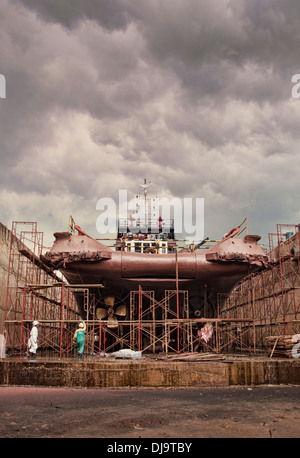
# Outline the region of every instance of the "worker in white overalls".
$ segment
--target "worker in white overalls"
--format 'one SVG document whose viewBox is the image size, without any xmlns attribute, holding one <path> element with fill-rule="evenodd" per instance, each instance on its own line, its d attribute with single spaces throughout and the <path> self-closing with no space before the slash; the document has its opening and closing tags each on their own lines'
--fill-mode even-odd
<svg viewBox="0 0 300 458">
<path fill-rule="evenodd" d="M 30 337 L 28 341 L 28 353 L 30 357 L 31 355 L 31 360 L 35 360 L 37 348 L 38 347 L 37 342 L 38 344 L 38 327 L 39 323 L 38 321 L 34 321 L 33 324 L 32 331 L 31 329 Z"/>
</svg>

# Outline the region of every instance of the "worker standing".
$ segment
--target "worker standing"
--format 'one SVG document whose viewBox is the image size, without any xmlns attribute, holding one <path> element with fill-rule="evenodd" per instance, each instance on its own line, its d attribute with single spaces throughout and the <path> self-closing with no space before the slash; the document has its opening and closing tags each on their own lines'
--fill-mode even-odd
<svg viewBox="0 0 300 458">
<path fill-rule="evenodd" d="M 73 341 L 76 343 L 77 351 L 78 356 L 80 361 L 82 361 L 84 348 L 85 339 L 86 325 L 84 322 L 80 322 L 82 323 L 79 323 L 78 327 L 75 332 L 73 337 Z"/>
<path fill-rule="evenodd" d="M 28 341 L 28 356 L 32 357 L 31 358 L 31 360 L 35 360 L 37 348 L 38 348 L 38 329 L 39 323 L 38 321 L 34 321 L 33 324 L 33 326 L 31 330 L 30 337 Z"/>
</svg>

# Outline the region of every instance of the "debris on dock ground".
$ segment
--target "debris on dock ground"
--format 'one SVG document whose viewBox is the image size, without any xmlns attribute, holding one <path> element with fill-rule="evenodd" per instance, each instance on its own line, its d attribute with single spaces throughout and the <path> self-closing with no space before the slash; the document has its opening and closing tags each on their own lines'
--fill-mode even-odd
<svg viewBox="0 0 300 458">
<path fill-rule="evenodd" d="M 172 361 L 201 361 L 222 360 L 226 359 L 226 356 L 210 352 L 206 353 L 198 353 L 192 352 L 194 353 L 183 353 L 175 355 L 168 355 L 164 357 L 165 360 Z"/>
<path fill-rule="evenodd" d="M 290 358 L 294 357 L 293 354 L 293 349 L 298 341 L 300 340 L 300 334 L 295 335 L 273 336 L 266 337 L 266 342 L 269 349 L 269 356 L 271 357 L 275 356 L 280 357 L 285 357 Z M 295 336 L 299 336 L 299 339 L 295 340 Z"/>
</svg>

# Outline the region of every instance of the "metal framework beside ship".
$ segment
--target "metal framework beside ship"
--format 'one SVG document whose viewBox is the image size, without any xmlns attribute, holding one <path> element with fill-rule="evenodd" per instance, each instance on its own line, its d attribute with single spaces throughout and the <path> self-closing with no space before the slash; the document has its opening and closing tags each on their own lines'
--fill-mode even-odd
<svg viewBox="0 0 300 458">
<path fill-rule="evenodd" d="M 121 349 L 128 349 L 148 355 L 193 353 L 197 351 L 220 353 L 233 345 L 239 351 L 255 351 L 255 344 L 249 346 L 249 340 L 247 336 L 253 328 L 253 320 L 249 318 L 189 318 L 188 297 L 188 291 L 182 290 L 167 290 L 162 301 L 156 301 L 154 291 L 143 291 L 140 287 L 139 291 L 130 291 L 130 319 L 119 321 L 117 325 L 112 326 L 108 320 L 99 320 L 89 319 L 85 320 L 87 327 L 85 343 L 85 355 L 91 359 L 107 356 Z M 72 294 L 66 294 L 71 288 L 67 285 L 46 285 L 50 290 L 59 289 L 62 299 L 59 310 L 59 301 L 51 305 L 58 307 L 53 315 L 60 311 L 60 319 L 51 318 L 40 319 L 39 352 L 41 356 L 57 356 L 62 359 L 75 356 L 75 346 L 72 340 L 76 325 L 82 319 L 79 315 L 75 318 L 71 302 Z M 27 344 L 32 322 L 22 309 L 23 319 L 19 320 L 6 319 L 5 323 L 8 351 L 10 355 L 22 357 L 26 355 Z M 25 307 L 36 299 L 36 292 L 39 288 L 46 289 L 44 285 L 25 286 L 21 289 L 22 303 Z M 93 303 L 89 290 L 83 286 L 82 291 L 86 298 L 86 310 L 87 316 L 94 316 Z M 207 343 L 200 339 L 198 333 L 207 323 L 211 324 L 213 332 L 211 337 Z M 223 335 L 230 333 L 229 329 L 239 326 L 244 330 L 237 336 L 231 332 L 231 338 L 224 341 Z M 170 308 L 171 299 L 178 299 L 179 309 L 175 311 Z M 38 315 L 38 310 L 33 311 L 27 308 L 30 317 Z M 156 312 L 162 315 L 162 319 L 155 319 Z M 35 306 L 41 309 L 42 305 L 35 302 Z M 39 301 L 49 301 L 44 298 Z M 69 319 L 72 314 L 74 319 Z M 137 315 L 137 319 L 132 318 Z"/>
<path fill-rule="evenodd" d="M 74 293 L 82 293 L 87 325 L 85 353 L 91 359 L 100 358 L 124 348 L 142 352 L 143 355 L 181 354 L 205 351 L 219 354 L 227 352 L 256 354 L 266 350 L 266 338 L 272 334 L 285 335 L 299 333 L 300 310 L 298 291 L 300 284 L 299 256 L 300 248 L 300 233 L 296 231 L 293 252 L 280 254 L 278 263 L 262 273 L 254 274 L 242 281 L 227 299 L 223 308 L 219 311 L 219 300 L 217 306 L 217 316 L 213 318 L 189 318 L 188 292 L 183 290 L 167 290 L 163 299 L 157 302 L 153 291 L 131 291 L 130 297 L 129 320 L 121 319 L 116 327 L 110 327 L 108 319 L 89 319 L 95 316 L 95 302 L 90 290 L 91 285 L 69 285 L 54 277 L 39 262 L 37 257 L 42 247 L 42 233 L 38 233 L 36 223 L 24 223 L 31 225 L 31 231 L 21 231 L 18 253 L 13 254 L 11 243 L 4 328 L 8 356 L 17 356 L 22 358 L 26 353 L 32 319 L 38 319 L 41 324 L 40 331 L 39 354 L 46 357 L 68 358 L 75 356 L 75 348 L 72 339 L 76 325 L 82 318 L 78 309 Z M 199 340 L 199 332 L 206 323 L 211 323 L 213 331 L 208 343 Z M 34 247 L 33 251 L 26 251 L 25 240 L 33 241 Z M 12 240 L 17 237 L 17 225 L 22 223 L 16 223 L 12 230 Z M 281 225 L 277 225 L 278 247 L 280 247 L 280 236 Z M 26 272 L 25 284 L 21 284 L 21 271 Z M 176 302 L 175 310 L 168 307 L 171 299 Z M 14 276 L 14 285 L 10 279 Z"/>
</svg>

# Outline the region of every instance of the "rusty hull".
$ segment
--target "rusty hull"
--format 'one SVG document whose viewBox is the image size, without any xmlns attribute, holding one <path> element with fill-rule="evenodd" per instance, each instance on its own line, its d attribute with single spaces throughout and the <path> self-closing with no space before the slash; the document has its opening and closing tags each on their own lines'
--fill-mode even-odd
<svg viewBox="0 0 300 458">
<path fill-rule="evenodd" d="M 131 290 L 138 290 L 139 284 L 143 289 L 161 292 L 167 289 L 175 289 L 177 285 L 179 289 L 189 290 L 190 298 L 194 297 L 197 309 L 204 300 L 215 308 L 217 293 L 228 294 L 239 281 L 246 276 L 268 266 L 269 261 L 263 250 L 258 243 L 260 236 L 247 236 L 243 238 L 227 237 L 205 251 L 199 252 L 184 251 L 170 254 L 161 254 L 114 251 L 85 233 L 81 235 L 71 235 L 67 233 L 54 233 L 55 239 L 52 249 L 41 258 L 46 264 L 54 269 L 60 270 L 71 284 L 103 284 L 104 288 L 114 291 L 121 296 Z"/>
</svg>

